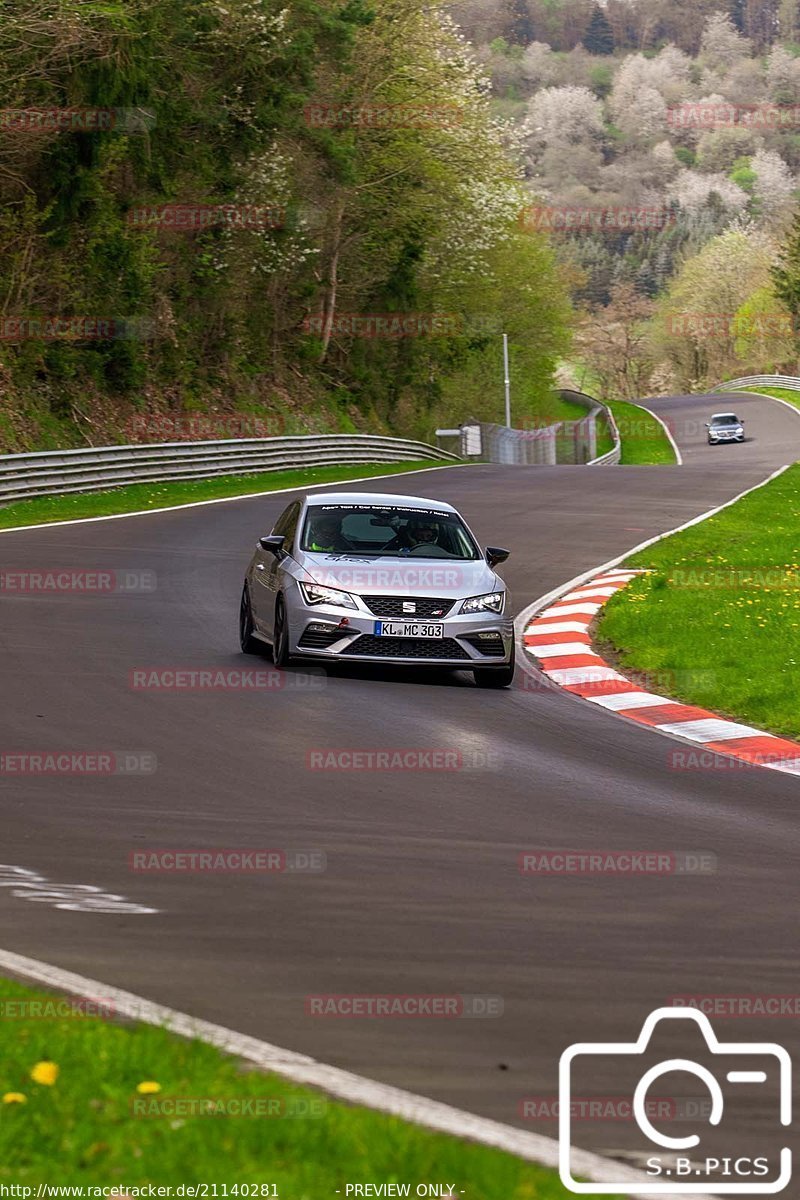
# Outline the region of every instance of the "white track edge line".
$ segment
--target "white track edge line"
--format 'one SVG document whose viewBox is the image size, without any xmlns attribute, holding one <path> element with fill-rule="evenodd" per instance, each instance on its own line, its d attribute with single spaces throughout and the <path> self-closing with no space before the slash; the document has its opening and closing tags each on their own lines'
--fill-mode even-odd
<svg viewBox="0 0 800 1200">
<path fill-rule="evenodd" d="M 113 1001 L 116 1013 L 150 1024 L 164 1026 L 180 1036 L 200 1040 L 298 1083 L 316 1087 L 349 1102 L 363 1105 L 441 1133 L 475 1141 L 558 1171 L 560 1146 L 556 1140 L 509 1126 L 319 1062 L 312 1058 L 179 1012 L 124 991 L 24 956 L 0 950 L 0 966 L 14 976 L 78 995 L 96 994 Z M 558 596 L 603 571 L 613 569 L 631 555 L 712 516 L 781 475 L 792 464 L 787 464 L 730 500 L 673 529 L 653 537 L 562 585 L 530 604 L 515 620 L 515 633 L 523 651 L 520 664 L 534 677 L 541 678 L 529 660 L 521 639 L 530 618 Z M 593 1182 L 642 1182 L 642 1190 L 632 1193 L 644 1200 L 656 1200 L 646 1189 L 648 1177 L 631 1168 L 586 1151 L 572 1150 L 573 1170 Z M 220 498 L 157 509 L 0 529 L 4 533 L 142 516 L 302 490 L 302 486 Z M 357 482 L 421 473 L 442 468 L 430 467 L 340 481 Z M 715 1200 L 710 1196 L 698 1196 L 695 1200 Z M 462 462 L 454 467 L 474 465 Z M 333 486 L 337 480 L 319 486 Z M 552 690 L 564 691 L 556 684 Z"/>
<path fill-rule="evenodd" d="M 0 969 L 13 976 L 74 995 L 99 997 L 112 1004 L 115 1015 L 166 1028 L 179 1036 L 202 1041 L 301 1085 L 316 1087 L 337 1098 L 399 1118 L 433 1131 L 490 1146 L 535 1164 L 559 1170 L 559 1143 L 554 1139 L 494 1121 L 318 1061 L 300 1053 L 290 1051 L 147 1000 L 131 993 L 13 952 L 0 950 Z M 596 1183 L 641 1182 L 642 1190 L 631 1193 L 650 1200 L 654 1195 L 646 1189 L 650 1179 L 643 1172 L 586 1151 L 572 1150 L 573 1171 Z M 713 1200 L 702 1196 L 697 1200 Z"/>
<path fill-rule="evenodd" d="M 109 514 L 102 516 L 40 523 L 0 529 L 0 534 L 37 529 L 89 523 L 150 515 L 239 500 L 250 499 L 296 491 L 305 490 L 302 484 L 292 488 L 284 488 L 261 492 L 249 493 L 153 509 L 139 510 L 125 513 Z M 431 470 L 479 465 L 471 462 L 453 463 L 444 462 L 441 467 L 428 467 L 406 472 L 396 472 L 374 476 L 362 477 L 316 485 L 321 488 L 335 485 L 338 482 L 364 482 L 373 479 L 392 478 L 402 474 L 409 476 Z M 647 412 L 662 425 L 677 456 L 677 465 L 684 465 L 680 451 L 664 421 L 654 412 L 643 405 L 630 401 L 624 402 Z M 766 393 L 745 393 L 739 388 L 740 394 L 758 395 L 783 405 L 797 416 L 800 416 L 800 409 L 789 402 Z M 617 559 L 612 562 L 617 563 L 621 559 Z M 634 553 L 636 548 L 628 553 Z"/>
<path fill-rule="evenodd" d="M 343 1100 L 368 1107 L 435 1131 L 489 1146 L 556 1171 L 559 1166 L 559 1143 L 554 1139 L 515 1128 L 367 1078 L 185 1014 L 105 984 L 14 953 L 0 950 L 0 968 L 19 978 L 81 996 L 93 993 L 113 1002 L 116 1014 L 167 1028 L 178 1035 L 200 1040 L 299 1084 L 316 1087 Z M 642 1182 L 642 1191 L 629 1192 L 643 1200 L 656 1200 L 646 1189 L 649 1178 L 639 1171 L 587 1151 L 572 1149 L 573 1171 L 596 1183 Z M 602 570 L 610 570 L 630 555 L 717 512 L 781 474 L 791 464 L 787 464 L 760 483 L 722 505 L 677 528 L 660 535 L 585 573 L 529 605 L 514 622 L 518 641 L 521 637 L 520 625 L 553 598 Z M 142 516 L 299 491 L 304 487 L 298 486 L 126 513 L 0 529 L 0 534 Z M 430 467 L 340 481 L 351 483 L 416 474 L 443 468 Z M 539 675 L 529 664 L 523 646 L 522 665 L 533 676 Z M 472 463 L 446 464 L 447 468 L 471 466 Z M 695 1200 L 715 1200 L 710 1194 Z M 331 481 L 318 487 L 332 486 L 338 481 Z M 554 691 L 564 690 L 550 681 Z"/>
<path fill-rule="evenodd" d="M 746 398 L 748 396 L 756 396 L 769 399 L 784 406 L 796 416 L 800 417 L 800 407 L 782 398 L 767 393 L 763 393 L 743 388 L 738 388 L 722 394 L 735 395 L 740 395 Z"/>
<path fill-rule="evenodd" d="M 251 492 L 176 505 L 121 513 L 116 513 L 93 517 L 70 519 L 4 528 L 0 529 L 0 534 L 58 527 L 154 515 L 200 507 L 258 498 L 300 491 L 310 491 L 346 483 L 353 483 L 415 475 L 433 470 L 475 466 L 472 462 L 460 463 L 444 463 L 439 467 L 435 466 L 415 469 L 407 472 L 398 471 L 371 476 L 329 481 L 325 483 L 300 485 L 258 492 Z M 93 493 L 76 493 L 80 495 L 90 495 Z M 166 481 L 151 481 L 157 483 Z"/>
<path fill-rule="evenodd" d="M 566 592 L 579 586 L 599 573 L 607 571 L 617 566 L 631 556 L 671 536 L 706 520 L 734 504 L 751 493 L 765 486 L 784 473 L 794 463 L 787 463 L 775 470 L 764 479 L 739 493 L 729 500 L 670 530 L 664 532 L 642 542 L 616 557 L 586 571 L 550 591 L 527 606 L 514 621 L 515 635 L 518 649 L 517 662 L 521 669 L 537 680 L 539 688 L 545 680 L 551 689 L 571 697 L 576 701 L 584 701 L 579 694 L 568 692 L 536 667 L 531 661 L 523 635 L 534 616 L 551 605 Z M 659 730 L 652 726 L 640 725 L 642 729 L 653 731 L 666 738 L 681 742 L 686 745 L 698 745 L 674 734 Z M 611 718 L 627 719 L 597 704 L 595 711 L 607 712 Z M 716 751 L 721 756 L 725 751 Z"/>
<path fill-rule="evenodd" d="M 674 452 L 676 457 L 676 465 L 680 466 L 684 465 L 682 454 L 674 438 L 665 421 L 655 412 L 643 404 L 628 400 L 623 402 L 633 406 L 649 414 L 661 425 Z"/>
</svg>

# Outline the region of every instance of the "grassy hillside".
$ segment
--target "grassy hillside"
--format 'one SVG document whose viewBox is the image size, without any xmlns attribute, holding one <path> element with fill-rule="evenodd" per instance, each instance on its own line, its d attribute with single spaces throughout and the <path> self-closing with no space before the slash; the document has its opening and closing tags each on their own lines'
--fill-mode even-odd
<svg viewBox="0 0 800 1200">
<path fill-rule="evenodd" d="M 502 413 L 501 331 L 510 336 L 512 381 L 519 416 L 547 416 L 555 359 L 566 347 L 569 306 L 545 236 L 518 226 L 523 201 L 521 155 L 491 110 L 486 83 L 466 44 L 437 6 L 421 0 L 298 0 L 287 8 L 275 0 L 1 0 L 0 5 L 0 83 L 4 95 L 0 152 L 0 451 L 157 439 L 167 417 L 211 414 L 222 432 L 239 429 L 231 415 L 246 416 L 261 433 L 366 429 L 428 436 L 439 421 Z"/>
</svg>

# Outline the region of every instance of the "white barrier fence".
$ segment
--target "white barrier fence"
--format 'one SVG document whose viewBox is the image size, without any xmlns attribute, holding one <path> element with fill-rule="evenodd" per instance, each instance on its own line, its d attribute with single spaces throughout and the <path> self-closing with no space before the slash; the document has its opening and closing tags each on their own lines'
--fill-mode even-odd
<svg viewBox="0 0 800 1200">
<path fill-rule="evenodd" d="M 508 465 L 590 465 L 619 464 L 621 448 L 619 431 L 610 409 L 583 393 L 562 389 L 559 393 L 562 399 L 587 408 L 587 416 L 581 420 L 557 422 L 551 425 L 525 429 L 512 428 L 489 422 L 469 422 L 456 429 L 439 429 L 436 436 L 458 438 L 462 458 Z M 605 421 L 613 440 L 612 450 L 597 456 L 598 425 Z"/>
</svg>

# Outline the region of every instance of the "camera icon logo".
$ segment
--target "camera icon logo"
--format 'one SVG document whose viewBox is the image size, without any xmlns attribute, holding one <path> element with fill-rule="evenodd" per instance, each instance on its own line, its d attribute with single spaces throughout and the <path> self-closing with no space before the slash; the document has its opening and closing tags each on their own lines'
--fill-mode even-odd
<svg viewBox="0 0 800 1200">
<path fill-rule="evenodd" d="M 559 1167 L 562 1184 L 575 1194 L 654 1195 L 701 1194 L 777 1194 L 792 1180 L 792 1153 L 786 1146 L 778 1154 L 748 1152 L 740 1136 L 733 1138 L 729 1157 L 708 1152 L 699 1133 L 671 1137 L 653 1124 L 647 1093 L 662 1077 L 675 1074 L 688 1075 L 703 1085 L 710 1099 L 703 1111 L 711 1128 L 724 1127 L 725 1112 L 746 1098 L 774 1099 L 780 1126 L 791 1125 L 791 1060 L 787 1051 L 777 1043 L 720 1043 L 707 1016 L 693 1008 L 659 1008 L 648 1016 L 637 1041 L 629 1043 L 575 1043 L 562 1054 L 559 1069 Z M 572 1164 L 573 1152 L 571 1103 L 575 1092 L 576 1073 L 591 1068 L 594 1077 L 611 1063 L 633 1082 L 632 1112 L 637 1128 L 643 1136 L 642 1157 L 647 1159 L 643 1175 L 638 1182 L 623 1178 L 618 1181 L 586 1182 L 576 1179 Z M 695 1043 L 700 1033 L 709 1065 L 688 1058 L 668 1057 L 641 1071 L 642 1063 L 652 1057 L 651 1041 L 657 1028 L 667 1036 L 677 1030 L 691 1034 Z"/>
</svg>

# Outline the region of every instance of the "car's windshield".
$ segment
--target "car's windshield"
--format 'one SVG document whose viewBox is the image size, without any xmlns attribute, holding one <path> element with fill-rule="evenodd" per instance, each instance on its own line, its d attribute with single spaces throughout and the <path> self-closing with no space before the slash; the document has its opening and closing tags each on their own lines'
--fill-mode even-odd
<svg viewBox="0 0 800 1200">
<path fill-rule="evenodd" d="M 402 557 L 443 558 L 473 560 L 480 557 L 479 549 L 456 513 L 432 509 L 364 504 L 311 505 L 306 516 L 301 543 L 303 551 L 382 557 Z"/>
<path fill-rule="evenodd" d="M 730 425 L 735 425 L 739 423 L 735 414 L 726 414 L 712 417 L 711 424 L 715 426 Z"/>
</svg>

